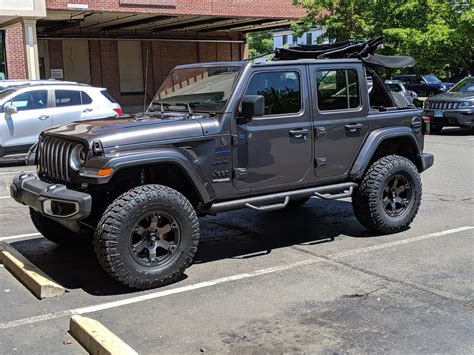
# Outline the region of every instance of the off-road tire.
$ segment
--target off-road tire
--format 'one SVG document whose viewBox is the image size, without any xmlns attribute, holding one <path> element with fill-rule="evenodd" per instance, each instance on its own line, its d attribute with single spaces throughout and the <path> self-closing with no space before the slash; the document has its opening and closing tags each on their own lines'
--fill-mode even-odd
<svg viewBox="0 0 474 355">
<path fill-rule="evenodd" d="M 93 243 L 96 255 L 103 269 L 112 277 L 126 286 L 137 289 L 150 289 L 175 282 L 191 264 L 196 253 L 199 240 L 199 222 L 195 211 L 189 200 L 177 191 L 162 185 L 144 185 L 132 189 L 120 196 L 109 205 L 98 224 Z M 129 245 L 132 237 L 132 228 L 142 216 L 154 210 L 160 210 L 173 216 L 180 227 L 181 241 L 177 247 L 175 256 L 165 266 L 144 266 L 135 260 Z"/>
<path fill-rule="evenodd" d="M 438 125 L 433 124 L 430 128 L 430 132 L 437 134 L 438 134 L 442 131 L 443 127 L 443 125 Z"/>
<path fill-rule="evenodd" d="M 406 230 L 417 214 L 421 202 L 422 190 L 422 186 L 420 176 L 416 167 L 409 159 L 395 155 L 390 155 L 381 158 L 374 162 L 369 168 L 365 174 L 358 189 L 354 192 L 352 199 L 352 204 L 355 215 L 359 222 L 367 228 L 377 233 L 384 234 L 395 233 Z M 405 178 L 411 186 L 411 200 L 405 211 L 400 216 L 392 217 L 386 211 L 383 205 L 383 199 L 384 189 L 394 176 L 401 176 Z"/>
</svg>

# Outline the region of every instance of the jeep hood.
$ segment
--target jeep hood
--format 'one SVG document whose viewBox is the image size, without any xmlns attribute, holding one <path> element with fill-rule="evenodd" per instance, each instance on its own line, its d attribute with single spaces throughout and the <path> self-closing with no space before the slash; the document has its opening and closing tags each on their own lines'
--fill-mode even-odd
<svg viewBox="0 0 474 355">
<path fill-rule="evenodd" d="M 145 115 L 138 115 L 127 117 L 122 117 L 116 118 L 112 117 L 104 119 L 80 121 L 65 125 L 54 127 L 45 131 L 45 135 L 51 135 L 68 139 L 87 141 L 90 148 L 93 141 L 100 140 L 104 148 L 122 145 L 145 143 L 153 141 L 162 141 L 174 139 L 203 136 L 203 131 L 202 126 L 199 120 L 188 118 L 186 114 L 178 115 L 174 114 L 163 118 Z"/>
<path fill-rule="evenodd" d="M 447 92 L 432 97 L 429 99 L 430 101 L 443 100 L 455 101 L 464 100 L 474 100 L 474 93 L 472 92 Z"/>
</svg>

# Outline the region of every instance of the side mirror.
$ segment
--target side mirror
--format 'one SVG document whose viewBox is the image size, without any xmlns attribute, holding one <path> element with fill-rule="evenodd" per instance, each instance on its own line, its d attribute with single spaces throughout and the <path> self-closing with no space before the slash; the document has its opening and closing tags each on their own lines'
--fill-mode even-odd
<svg viewBox="0 0 474 355">
<path fill-rule="evenodd" d="M 244 124 L 249 122 L 255 117 L 260 117 L 264 115 L 265 111 L 265 98 L 260 95 L 245 95 L 242 101 L 242 117 L 239 118 L 238 124 Z"/>
<path fill-rule="evenodd" d="M 8 105 L 4 107 L 4 111 L 6 115 L 11 116 L 12 114 L 16 114 L 18 111 L 18 110 L 15 106 L 9 105 Z"/>
</svg>

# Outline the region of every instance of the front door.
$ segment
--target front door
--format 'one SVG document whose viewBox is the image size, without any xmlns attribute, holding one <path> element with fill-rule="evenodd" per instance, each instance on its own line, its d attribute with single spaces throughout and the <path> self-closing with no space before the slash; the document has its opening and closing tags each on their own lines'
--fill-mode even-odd
<svg viewBox="0 0 474 355">
<path fill-rule="evenodd" d="M 51 117 L 48 107 L 48 90 L 30 90 L 17 95 L 3 105 L 2 114 L 3 118 L 0 122 L 0 129 L 4 146 L 8 152 L 16 152 L 18 149 L 23 150 L 27 147 L 35 143 L 38 139 L 39 134 L 44 130 L 50 128 L 52 124 Z M 9 115 L 6 114 L 4 108 L 9 105 L 15 106 L 19 112 Z"/>
<path fill-rule="evenodd" d="M 301 66 L 300 70 L 282 67 L 277 70 L 257 72 L 253 74 L 245 91 L 245 95 L 260 95 L 264 97 L 265 103 L 265 112 L 264 116 L 253 118 L 250 122 L 243 124 L 237 124 L 234 136 L 234 186 L 239 189 L 250 189 L 254 192 L 271 188 L 280 185 L 290 186 L 299 182 L 307 175 L 311 168 L 312 154 L 311 150 L 312 144 L 311 121 L 307 102 L 305 66 Z"/>
<path fill-rule="evenodd" d="M 365 74 L 361 66 L 341 65 L 339 68 L 319 66 L 313 70 L 311 80 L 313 91 L 312 96 L 315 103 L 313 110 L 315 129 L 315 174 L 319 181 L 324 180 L 339 179 L 347 175 L 363 143 L 368 132 L 367 103 L 364 104 L 362 98 L 367 96 L 362 94 L 362 90 L 367 90 Z"/>
</svg>

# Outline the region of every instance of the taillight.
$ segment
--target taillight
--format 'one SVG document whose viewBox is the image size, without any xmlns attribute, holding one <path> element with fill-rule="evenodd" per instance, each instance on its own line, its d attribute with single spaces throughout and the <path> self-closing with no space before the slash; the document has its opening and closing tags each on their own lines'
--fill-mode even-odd
<svg viewBox="0 0 474 355">
<path fill-rule="evenodd" d="M 123 110 L 120 108 L 114 108 L 113 111 L 115 111 L 119 116 L 123 114 Z"/>
<path fill-rule="evenodd" d="M 423 122 L 422 131 L 423 135 L 429 135 L 430 133 L 431 118 L 427 116 L 424 116 L 423 118 Z"/>
</svg>

